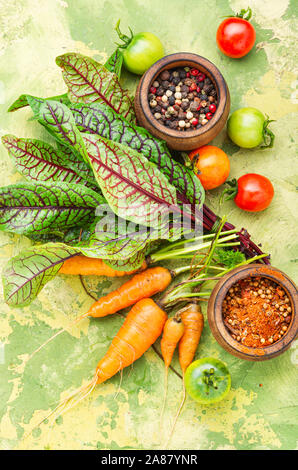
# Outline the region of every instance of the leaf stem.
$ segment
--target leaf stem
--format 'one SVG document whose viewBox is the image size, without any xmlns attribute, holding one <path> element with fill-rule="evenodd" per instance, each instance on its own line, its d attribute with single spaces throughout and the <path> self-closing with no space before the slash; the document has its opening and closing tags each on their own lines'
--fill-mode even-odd
<svg viewBox="0 0 298 470">
<path fill-rule="evenodd" d="M 188 287 L 194 288 L 201 284 L 202 285 L 206 282 L 219 280 L 223 276 L 234 269 L 244 265 L 250 264 L 259 260 L 269 255 L 264 253 L 249 259 L 237 264 L 230 268 L 226 269 L 214 276 L 210 276 L 206 273 L 201 273 L 199 277 L 183 281 L 178 284 L 169 292 L 165 295 L 161 302 L 165 306 L 172 304 L 174 302 L 176 303 L 185 299 L 185 298 L 210 296 L 211 291 L 204 291 L 192 292 L 186 291 L 180 292 L 184 289 Z"/>
<path fill-rule="evenodd" d="M 201 250 L 210 246 L 212 242 L 208 241 L 208 242 L 197 244 L 192 244 L 179 250 L 170 250 L 167 252 L 157 252 L 151 255 L 151 261 L 152 263 L 167 259 L 174 259 L 179 256 L 182 255 L 191 253 L 195 254 L 196 252 Z M 217 246 L 227 246 L 223 243 L 237 238 L 237 233 L 232 234 L 224 237 L 220 239 L 220 244 Z"/>
</svg>

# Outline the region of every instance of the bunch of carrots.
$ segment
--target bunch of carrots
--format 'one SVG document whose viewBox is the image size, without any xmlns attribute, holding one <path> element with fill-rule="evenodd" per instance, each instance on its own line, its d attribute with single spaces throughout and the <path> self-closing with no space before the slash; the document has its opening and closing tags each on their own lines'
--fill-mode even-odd
<svg viewBox="0 0 298 470">
<path fill-rule="evenodd" d="M 178 345 L 179 361 L 182 369 L 183 387 L 183 398 L 172 427 L 171 436 L 176 422 L 185 400 L 185 391 L 184 376 L 187 368 L 193 360 L 202 334 L 204 319 L 197 301 L 203 298 L 204 294 L 199 288 L 205 280 L 216 279 L 231 270 L 211 265 L 214 251 L 217 246 L 223 246 L 224 242 L 219 241 L 224 219 L 218 231 L 208 243 L 209 248 L 203 259 L 202 264 L 191 265 L 186 267 L 170 270 L 160 266 L 154 267 L 148 267 L 148 261 L 136 272 L 115 271 L 100 260 L 77 256 L 66 261 L 59 270 L 61 274 L 96 274 L 114 276 L 133 274 L 131 278 L 117 289 L 95 301 L 88 311 L 72 323 L 76 323 L 86 317 L 101 318 L 118 312 L 127 307 L 132 307 L 118 332 L 113 339 L 104 357 L 99 361 L 94 376 L 87 385 L 75 391 L 58 405 L 41 423 L 54 414 L 58 415 L 73 407 L 90 393 L 97 385 L 106 381 L 116 374 L 132 364 L 146 352 L 162 334 L 161 345 L 161 352 L 165 365 L 165 393 L 161 416 L 165 408 L 168 371 L 176 348 Z M 191 286 L 191 291 L 185 291 L 185 284 L 179 283 L 158 302 L 150 298 L 166 290 L 176 275 L 188 270 L 193 272 L 185 283 Z M 177 288 L 179 293 L 180 300 L 187 303 L 173 317 L 168 317 L 166 309 L 177 303 Z M 161 251 L 155 258 L 151 256 L 151 263 L 159 258 L 168 257 L 168 250 Z M 180 253 L 180 241 L 172 247 L 172 253 Z M 39 348 L 35 353 L 55 337 L 66 329 L 62 329 Z M 216 275 L 209 277 L 209 272 L 218 269 Z M 258 256 L 244 263 L 256 261 Z M 192 292 L 195 285 L 197 292 Z M 197 298 L 194 302 L 192 297 Z"/>
<path fill-rule="evenodd" d="M 204 321 L 200 308 L 196 303 L 192 303 L 169 318 L 162 305 L 153 300 L 151 296 L 163 291 L 168 287 L 172 280 L 173 272 L 163 267 L 154 267 L 135 274 L 130 280 L 126 282 L 118 289 L 97 300 L 85 314 L 77 319 L 76 322 L 87 316 L 99 318 L 118 312 L 124 308 L 133 305 L 103 358 L 99 361 L 93 378 L 87 385 L 77 390 L 64 400 L 45 419 L 55 413 L 59 415 L 80 401 L 90 393 L 96 385 L 104 382 L 140 358 L 158 338 L 162 333 L 161 350 L 165 365 L 166 391 L 168 370 L 176 347 L 179 342 L 179 359 L 183 375 L 184 402 L 185 397 L 184 374 L 194 357 L 202 332 Z M 59 334 L 65 330 L 60 330 Z M 165 404 L 166 392 L 163 408 Z"/>
</svg>

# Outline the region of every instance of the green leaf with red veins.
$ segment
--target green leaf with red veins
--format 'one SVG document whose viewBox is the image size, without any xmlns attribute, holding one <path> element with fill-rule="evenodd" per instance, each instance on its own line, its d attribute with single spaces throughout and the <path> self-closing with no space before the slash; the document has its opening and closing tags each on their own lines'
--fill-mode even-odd
<svg viewBox="0 0 298 470">
<path fill-rule="evenodd" d="M 144 249 L 139 251 L 129 258 L 125 259 L 114 260 L 110 259 L 105 259 L 103 260 L 107 265 L 116 270 L 121 271 L 131 271 L 137 269 L 141 267 L 146 257 L 147 250 L 146 248 Z"/>
<path fill-rule="evenodd" d="M 176 188 L 170 184 L 167 179 L 154 164 L 150 163 L 142 154 L 126 146 L 92 135 L 84 134 L 83 138 L 95 176 L 105 198 L 112 209 L 118 216 L 136 223 L 155 228 L 160 227 L 162 219 L 168 216 L 170 212 L 181 212 L 177 204 Z"/>
<path fill-rule="evenodd" d="M 2 276 L 4 295 L 5 301 L 8 305 L 13 306 L 20 307 L 28 305 L 38 294 L 47 282 L 48 282 L 56 276 L 64 261 L 78 254 L 76 250 L 63 244 L 55 243 L 50 243 L 45 245 L 35 246 L 24 250 L 16 256 L 11 258 L 3 269 Z"/>
<path fill-rule="evenodd" d="M 66 105 L 72 104 L 71 103 L 67 95 L 67 93 L 65 93 L 65 94 L 53 96 L 54 97 L 42 98 L 32 97 L 32 96 L 28 94 L 24 94 L 20 95 L 18 99 L 13 102 L 11 106 L 8 108 L 8 112 L 13 112 L 17 110 L 25 107 L 29 105 L 28 98 L 34 98 L 38 100 L 39 99 L 42 101 L 46 100 L 46 99 L 54 101 L 58 101 Z"/>
<path fill-rule="evenodd" d="M 120 80 L 123 62 L 123 55 L 122 50 L 118 47 L 112 54 L 108 59 L 104 65 L 105 68 L 109 71 L 117 75 Z"/>
<path fill-rule="evenodd" d="M 72 148 L 77 154 L 78 158 L 83 159 L 87 162 L 88 158 L 81 135 L 76 126 L 72 113 L 67 106 L 55 101 L 45 101 L 41 103 L 35 100 L 29 99 L 29 102 L 34 112 L 35 116 L 41 124 L 45 126 L 50 133 L 60 142 Z"/>
<path fill-rule="evenodd" d="M 203 188 L 197 175 L 191 170 L 184 165 L 177 162 L 172 156 L 164 141 L 155 138 L 145 129 L 134 125 L 128 122 L 116 113 L 104 103 L 97 103 L 89 104 L 78 103 L 70 105 L 70 109 L 73 114 L 76 125 L 80 132 L 88 132 L 130 147 L 135 150 L 140 152 L 151 162 L 155 164 L 161 172 L 165 174 L 171 184 L 177 188 L 179 201 L 186 203 L 196 204 L 197 208 L 203 205 L 205 193 Z"/>
<path fill-rule="evenodd" d="M 18 171 L 27 179 L 41 181 L 58 181 L 63 182 L 76 183 L 84 185 L 88 185 L 87 181 L 77 173 L 76 165 L 80 173 L 80 162 L 76 161 L 74 154 L 68 154 L 60 150 L 56 149 L 49 144 L 39 140 L 35 139 L 18 138 L 12 135 L 4 135 L 1 140 L 13 160 Z"/>
<path fill-rule="evenodd" d="M 16 307 L 22 307 L 30 304 L 37 296 L 44 286 L 56 276 L 65 261 L 81 253 L 80 248 L 68 246 L 63 243 L 48 243 L 31 247 L 22 251 L 16 256 L 12 257 L 5 266 L 2 272 L 2 277 L 4 296 L 5 301 L 8 305 Z M 142 265 L 145 256 L 145 252 L 135 254 L 131 260 L 123 260 L 118 267 L 119 270 L 125 270 L 125 263 L 127 269 L 135 269 Z M 117 261 L 115 261 L 114 268 L 117 269 Z M 113 265 L 113 260 L 110 264 Z"/>
<path fill-rule="evenodd" d="M 111 260 L 119 262 L 124 259 L 133 258 L 137 252 L 146 251 L 146 247 L 151 244 L 154 240 L 158 239 L 159 232 L 142 226 L 136 226 L 130 227 L 131 223 L 118 217 L 111 211 L 107 211 L 107 215 L 102 218 L 98 218 L 97 223 L 93 225 L 93 230 L 86 244 L 80 244 L 83 253 L 87 256 L 93 257 L 108 258 Z"/>
<path fill-rule="evenodd" d="M 86 224 L 94 220 L 96 209 L 100 204 L 105 204 L 105 200 L 102 196 L 80 184 L 56 182 L 42 182 L 21 182 L 0 188 L 0 230 L 36 237 L 36 235 L 60 233 L 72 227 Z"/>
<path fill-rule="evenodd" d="M 68 89 L 68 95 L 71 102 L 82 102 L 86 103 L 103 102 L 109 105 L 116 113 L 120 114 L 129 121 L 134 122 L 136 121 L 134 110 L 133 101 L 127 90 L 123 90 L 121 86 L 117 75 L 106 69 L 103 65 L 88 57 L 75 53 L 67 53 L 56 58 L 57 65 L 61 67 L 63 71 L 63 77 Z"/>
<path fill-rule="evenodd" d="M 85 179 L 89 183 L 96 186 L 96 181 L 92 171 L 88 163 L 88 159 L 81 135 L 77 128 L 71 111 L 62 103 L 54 101 L 49 101 L 29 96 L 27 96 L 28 102 L 34 114 L 34 118 L 37 119 L 58 142 L 59 149 L 63 149 L 65 156 L 65 162 L 68 167 L 74 169 L 78 175 Z"/>
</svg>

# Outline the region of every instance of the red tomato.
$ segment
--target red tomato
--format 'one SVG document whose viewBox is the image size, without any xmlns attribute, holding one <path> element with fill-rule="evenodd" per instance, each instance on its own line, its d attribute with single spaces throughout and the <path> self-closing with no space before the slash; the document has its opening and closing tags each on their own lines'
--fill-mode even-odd
<svg viewBox="0 0 298 470">
<path fill-rule="evenodd" d="M 240 177 L 237 182 L 238 188 L 237 194 L 234 200 L 237 206 L 242 209 L 248 211 L 252 212 L 256 212 L 261 211 L 267 208 L 270 204 L 273 198 L 274 194 L 274 189 L 272 184 L 269 179 L 264 176 L 258 174 L 250 173 L 252 174 L 247 174 Z"/>
<path fill-rule="evenodd" d="M 192 161 L 195 157 L 194 170 L 203 185 L 204 189 L 213 189 L 219 186 L 225 182 L 230 172 L 230 164 L 228 156 L 222 150 L 215 146 L 210 145 L 206 145 L 190 152 L 189 157 Z"/>
<path fill-rule="evenodd" d="M 219 49 L 226 55 L 233 58 L 240 58 L 246 55 L 252 48 L 255 42 L 256 36 L 255 30 L 249 21 L 239 17 L 232 17 L 224 20 L 218 28 L 216 38 Z"/>
</svg>

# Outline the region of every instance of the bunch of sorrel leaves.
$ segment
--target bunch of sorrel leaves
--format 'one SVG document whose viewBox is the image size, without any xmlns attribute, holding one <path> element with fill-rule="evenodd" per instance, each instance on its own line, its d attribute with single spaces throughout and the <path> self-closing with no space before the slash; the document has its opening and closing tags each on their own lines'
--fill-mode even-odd
<svg viewBox="0 0 298 470">
<path fill-rule="evenodd" d="M 33 113 L 32 117 L 48 131 L 53 143 L 49 144 L 40 140 L 6 135 L 1 138 L 18 171 L 28 180 L 0 188 L 0 229 L 29 237 L 36 245 L 23 251 L 9 261 L 3 272 L 4 294 L 7 303 L 15 306 L 28 305 L 45 284 L 57 274 L 64 261 L 78 254 L 104 259 L 109 266 L 127 271 L 139 268 L 148 254 L 161 240 L 176 240 L 186 235 L 176 221 L 176 216 L 181 219 L 182 209 L 187 203 L 186 217 L 190 224 L 187 230 L 192 231 L 198 219 L 205 229 L 210 230 L 216 226 L 216 216 L 204 205 L 204 191 L 199 180 L 192 170 L 174 159 L 164 142 L 153 137 L 144 128 L 137 126 L 134 111 L 133 99 L 120 83 L 122 56 L 117 49 L 104 65 L 78 53 L 68 53 L 58 57 L 55 61 L 61 69 L 68 93 L 46 99 L 23 94 L 9 107 L 9 113 L 29 105 Z M 249 257 L 263 253 L 252 243 L 247 233 L 239 232 L 240 249 Z M 101 220 L 117 221 L 102 228 Z M 227 223 L 222 230 L 230 230 L 235 227 Z"/>
</svg>

